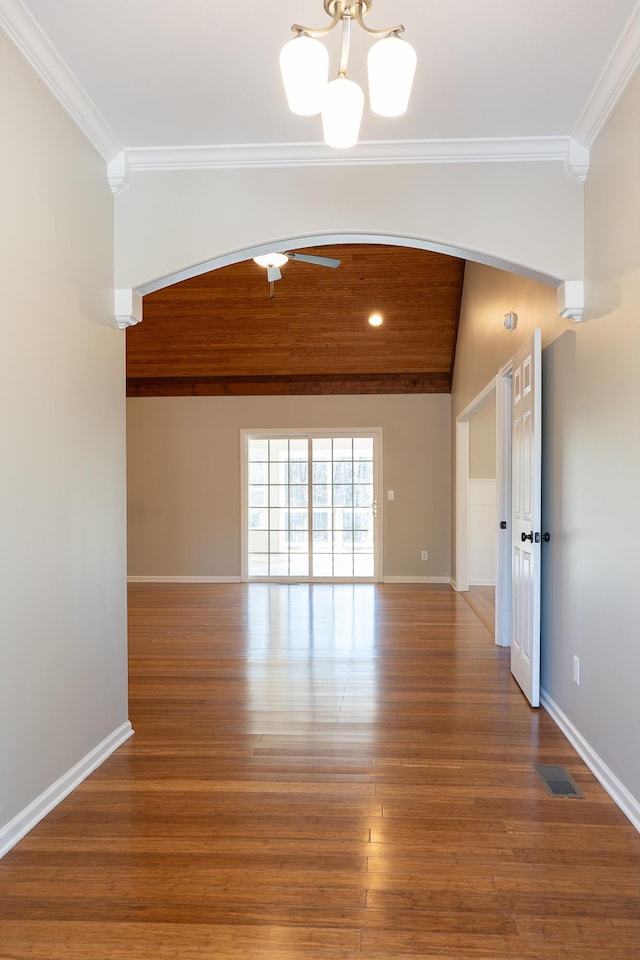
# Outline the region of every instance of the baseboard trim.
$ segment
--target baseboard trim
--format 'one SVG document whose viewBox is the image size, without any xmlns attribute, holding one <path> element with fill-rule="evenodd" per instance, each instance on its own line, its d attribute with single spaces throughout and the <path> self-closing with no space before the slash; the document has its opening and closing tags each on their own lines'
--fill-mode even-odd
<svg viewBox="0 0 640 960">
<path fill-rule="evenodd" d="M 382 579 L 384 583 L 422 584 L 449 584 L 450 580 L 449 577 L 423 577 L 401 576 L 386 576 Z"/>
<path fill-rule="evenodd" d="M 469 586 L 491 586 L 495 587 L 496 583 L 495 579 L 487 579 L 483 580 L 479 579 L 469 579 Z"/>
<path fill-rule="evenodd" d="M 7 853 L 52 810 L 111 755 L 116 749 L 134 734 L 131 723 L 127 721 L 115 730 L 7 824 L 0 831 L 0 859 Z"/>
<path fill-rule="evenodd" d="M 238 576 L 222 577 L 171 576 L 127 576 L 127 582 L 132 583 L 242 583 L 242 578 Z M 383 583 L 453 584 L 449 577 L 386 576 L 382 578 Z M 349 582 L 357 582 L 350 579 Z M 369 580 L 361 582 L 373 582 Z M 327 582 L 334 582 L 328 579 Z"/>
<path fill-rule="evenodd" d="M 560 729 L 615 803 L 630 821 L 637 831 L 640 832 L 640 803 L 621 782 L 586 740 L 579 731 L 545 690 L 541 688 L 540 695 L 540 702 Z"/>
<path fill-rule="evenodd" d="M 152 576 L 127 576 L 127 582 L 132 583 L 242 583 L 241 576 L 227 576 L 223 577 L 207 576 Z"/>
</svg>

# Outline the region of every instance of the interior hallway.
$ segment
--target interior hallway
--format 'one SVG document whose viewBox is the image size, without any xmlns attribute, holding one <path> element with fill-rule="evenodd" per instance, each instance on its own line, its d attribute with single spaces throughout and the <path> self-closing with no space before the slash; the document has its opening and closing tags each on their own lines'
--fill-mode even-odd
<svg viewBox="0 0 640 960">
<path fill-rule="evenodd" d="M 0 862 L 0 956 L 5 960 L 302 960 L 393 960 L 451 958 L 628 960 L 640 944 L 640 839 L 544 711 L 531 710 L 509 675 L 509 651 L 501 650 L 465 600 L 444 585 L 135 585 L 130 586 L 130 715 L 137 733 Z M 582 801 L 548 797 L 531 766 L 536 761 L 565 764 L 586 797 Z"/>
</svg>

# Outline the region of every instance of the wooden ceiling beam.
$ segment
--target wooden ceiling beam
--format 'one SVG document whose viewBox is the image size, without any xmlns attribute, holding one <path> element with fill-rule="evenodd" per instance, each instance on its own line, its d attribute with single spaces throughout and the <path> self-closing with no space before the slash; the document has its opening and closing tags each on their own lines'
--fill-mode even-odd
<svg viewBox="0 0 640 960">
<path fill-rule="evenodd" d="M 451 388 L 449 373 L 425 373 L 384 374 L 380 374 L 306 377 L 302 376 L 242 377 L 227 378 L 201 377 L 127 378 L 127 397 L 196 396 L 231 396 L 316 395 L 448 393 Z"/>
</svg>

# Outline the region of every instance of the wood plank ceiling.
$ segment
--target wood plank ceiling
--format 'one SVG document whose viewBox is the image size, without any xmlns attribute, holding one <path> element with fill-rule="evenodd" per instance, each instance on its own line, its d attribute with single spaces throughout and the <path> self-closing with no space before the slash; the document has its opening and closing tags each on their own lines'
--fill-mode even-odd
<svg viewBox="0 0 640 960">
<path fill-rule="evenodd" d="M 274 284 L 275 299 L 270 299 L 266 271 L 249 259 L 167 287 L 144 297 L 144 322 L 127 330 L 127 396 L 144 396 L 402 393 L 450 393 L 465 260 L 413 248 L 363 243 L 306 248 L 302 252 L 341 259 L 339 269 L 290 261 L 282 269 L 282 279 Z M 371 328 L 367 317 L 377 311 L 385 318 L 382 327 Z"/>
</svg>

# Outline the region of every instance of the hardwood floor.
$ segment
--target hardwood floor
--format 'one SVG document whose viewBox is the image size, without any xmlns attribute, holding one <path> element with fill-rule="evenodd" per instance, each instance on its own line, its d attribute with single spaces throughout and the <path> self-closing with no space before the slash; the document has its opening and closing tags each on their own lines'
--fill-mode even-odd
<svg viewBox="0 0 640 960">
<path fill-rule="evenodd" d="M 4 960 L 410 960 L 508 960 L 628 960 L 637 956 L 640 943 L 640 839 L 543 710 L 531 710 L 509 675 L 509 652 L 497 648 L 471 608 L 446 586 L 133 585 L 130 590 L 131 718 L 137 733 L 0 862 L 0 957 Z M 565 764 L 586 797 L 582 801 L 549 798 L 531 766 L 535 761 Z"/>
<path fill-rule="evenodd" d="M 461 593 L 462 598 L 466 601 L 494 637 L 495 634 L 495 586 L 475 586 L 471 585 L 469 590 Z"/>
</svg>

